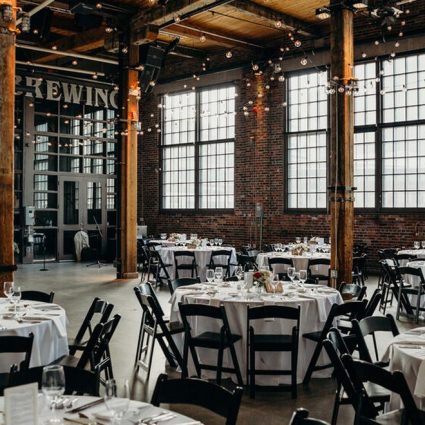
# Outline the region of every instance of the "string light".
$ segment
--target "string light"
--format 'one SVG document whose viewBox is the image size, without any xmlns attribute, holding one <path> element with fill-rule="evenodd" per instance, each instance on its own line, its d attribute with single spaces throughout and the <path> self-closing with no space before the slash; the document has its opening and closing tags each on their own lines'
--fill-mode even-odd
<svg viewBox="0 0 425 425">
<path fill-rule="evenodd" d="M 228 51 L 227 51 L 225 55 L 227 59 L 228 57 L 228 59 L 232 58 L 233 55 L 231 50 L 230 50 Z"/>
</svg>

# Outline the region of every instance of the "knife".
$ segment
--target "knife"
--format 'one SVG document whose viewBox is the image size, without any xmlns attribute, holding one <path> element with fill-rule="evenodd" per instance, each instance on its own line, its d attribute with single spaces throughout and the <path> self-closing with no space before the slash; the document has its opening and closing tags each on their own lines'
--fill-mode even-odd
<svg viewBox="0 0 425 425">
<path fill-rule="evenodd" d="M 98 405 L 103 403 L 104 401 L 102 398 L 91 402 L 75 408 L 65 412 L 68 413 L 72 413 L 70 414 L 76 413 Z"/>
</svg>

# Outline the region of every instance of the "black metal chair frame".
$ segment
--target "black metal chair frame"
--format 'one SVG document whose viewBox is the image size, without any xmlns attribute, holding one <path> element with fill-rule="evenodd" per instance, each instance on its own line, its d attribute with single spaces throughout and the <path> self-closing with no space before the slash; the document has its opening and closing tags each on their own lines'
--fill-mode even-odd
<svg viewBox="0 0 425 425">
<path fill-rule="evenodd" d="M 169 287 L 170 294 L 173 295 L 176 289 L 181 286 L 185 286 L 192 285 L 197 283 L 201 283 L 201 281 L 199 277 L 193 278 L 189 277 L 187 278 L 179 278 L 172 281 Z"/>
<path fill-rule="evenodd" d="M 165 281 L 168 287 L 171 283 L 171 279 L 167 268 L 172 266 L 172 264 L 165 264 L 163 261 L 161 256 L 155 247 L 161 245 L 156 243 L 147 243 L 147 251 L 149 258 L 147 270 L 147 277 L 152 272 L 155 278 L 156 286 L 161 286 Z M 141 284 L 143 282 L 143 278 L 146 274 L 142 274 Z"/>
<path fill-rule="evenodd" d="M 183 328 L 180 323 L 173 327 L 168 320 L 164 319 L 164 314 L 159 302 L 154 293 L 153 289 L 149 283 L 144 283 L 151 289 L 140 287 L 135 287 L 134 290 L 136 296 L 142 309 L 142 315 L 135 360 L 135 368 L 137 372 L 140 367 L 146 372 L 146 380 L 148 380 L 150 375 L 153 356 L 155 343 L 157 341 L 171 367 L 177 367 L 177 365 L 183 368 L 183 359 L 173 339 L 173 335 L 183 332 Z"/>
<path fill-rule="evenodd" d="M 216 384 L 203 380 L 194 378 L 178 379 L 169 380 L 166 374 L 161 374 L 158 378 L 152 397 L 151 402 L 154 406 L 158 406 L 162 403 L 173 404 L 189 404 L 203 407 L 227 419 L 225 425 L 236 425 L 243 389 L 238 386 L 231 390 L 222 387 Z"/>
<path fill-rule="evenodd" d="M 293 267 L 293 261 L 291 258 L 277 257 L 271 257 L 273 258 L 268 258 L 268 262 L 269 270 L 274 273 L 274 265 L 286 265 L 285 270 L 284 272 L 280 272 L 278 273 L 280 277 L 283 273 L 283 277 L 287 276 L 287 268 L 292 267 Z"/>
<path fill-rule="evenodd" d="M 22 295 L 21 299 L 23 300 L 36 301 L 38 302 L 53 303 L 54 297 L 54 292 L 47 293 L 45 292 L 33 290 L 25 290 L 27 291 L 22 291 Z"/>
<path fill-rule="evenodd" d="M 231 258 L 232 254 L 232 250 L 228 250 L 224 249 L 225 250 L 215 250 L 211 252 L 210 262 L 209 263 L 208 268 L 213 269 L 217 268 L 218 267 L 222 267 L 224 272 L 224 276 L 222 277 L 229 277 L 230 275 Z M 227 262 L 225 263 L 216 263 L 214 259 L 216 257 L 227 257 Z"/>
<path fill-rule="evenodd" d="M 220 386 L 222 372 L 231 373 L 235 373 L 239 385 L 243 385 L 242 377 L 234 345 L 235 342 L 241 340 L 241 335 L 236 335 L 231 333 L 226 313 L 224 306 L 217 307 L 199 304 L 185 304 L 179 303 L 180 313 L 185 331 L 185 336 L 183 358 L 184 367 L 182 377 L 188 377 L 188 355 L 190 351 L 198 377 L 201 377 L 202 370 L 216 370 L 216 381 Z M 207 331 L 193 337 L 189 319 L 191 317 L 207 317 L 222 322 L 220 333 Z M 196 352 L 196 348 L 205 348 L 218 350 L 217 361 L 217 365 L 201 364 Z M 229 348 L 233 364 L 233 368 L 227 367 L 223 367 L 223 353 L 226 348 Z"/>
<path fill-rule="evenodd" d="M 318 359 L 322 350 L 323 342 L 327 337 L 328 332 L 333 327 L 333 322 L 337 317 L 342 316 L 345 318 L 353 319 L 357 317 L 361 317 L 364 312 L 365 306 L 365 301 L 353 301 L 353 302 L 342 304 L 341 305 L 335 304 L 332 306 L 327 319 L 321 331 L 303 334 L 303 337 L 315 342 L 317 343 L 305 375 L 303 383 L 308 384 L 314 371 L 322 370 L 333 366 L 329 364 L 317 366 Z"/>
<path fill-rule="evenodd" d="M 400 283 L 398 286 L 398 293 L 397 300 L 398 298 L 396 318 L 399 319 L 400 314 L 402 305 L 404 299 L 411 305 L 408 299 L 408 295 L 412 295 L 416 296 L 415 317 L 416 323 L 420 322 L 419 321 L 419 315 L 421 311 L 425 311 L 425 307 L 421 307 L 421 298 L 425 293 L 425 279 L 422 272 L 422 268 L 408 267 L 399 267 L 398 272 L 402 278 Z M 405 284 L 404 276 L 409 275 L 419 279 L 419 283 L 416 285 L 409 285 Z"/>
<path fill-rule="evenodd" d="M 307 270 L 308 278 L 313 281 L 319 282 L 324 280 L 325 281 L 326 281 L 328 285 L 330 281 L 330 259 L 326 258 L 311 258 L 313 259 L 309 259 Z M 313 274 L 310 268 L 314 266 L 328 266 L 328 273 L 329 274 L 325 275 L 314 273 Z"/>
<path fill-rule="evenodd" d="M 297 371 L 298 357 L 299 335 L 300 311 L 300 305 L 298 308 L 283 306 L 271 306 L 247 307 L 247 379 L 249 379 L 250 397 L 254 399 L 256 390 L 255 375 L 280 375 L 291 376 L 291 385 L 279 385 L 278 387 L 262 386 L 258 388 L 265 389 L 275 389 L 287 391 L 291 391 L 293 399 L 297 397 Z M 257 370 L 255 366 L 256 352 L 291 352 L 291 369 L 285 369 Z M 251 324 L 253 321 L 271 319 L 271 318 L 294 322 L 292 329 L 292 333 L 287 335 L 281 334 L 256 334 L 254 328 Z"/>
<path fill-rule="evenodd" d="M 195 253 L 192 251 L 174 251 L 173 254 L 174 254 L 175 276 L 176 279 L 180 278 L 179 271 L 183 270 L 190 271 L 191 275 L 190 277 L 194 278 L 198 277 L 197 267 L 198 267 L 196 262 Z M 190 258 L 191 262 L 189 263 L 180 263 L 178 260 L 186 258 Z"/>
</svg>

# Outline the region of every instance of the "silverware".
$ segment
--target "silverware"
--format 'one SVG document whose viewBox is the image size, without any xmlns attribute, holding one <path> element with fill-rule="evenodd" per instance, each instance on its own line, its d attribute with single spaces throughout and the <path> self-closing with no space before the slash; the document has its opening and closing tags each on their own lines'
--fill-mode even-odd
<svg viewBox="0 0 425 425">
<path fill-rule="evenodd" d="M 101 398 L 94 401 L 87 403 L 83 405 L 70 410 L 65 413 L 71 413 L 71 414 L 80 412 L 87 409 L 98 405 L 103 403 L 105 401 Z"/>
</svg>

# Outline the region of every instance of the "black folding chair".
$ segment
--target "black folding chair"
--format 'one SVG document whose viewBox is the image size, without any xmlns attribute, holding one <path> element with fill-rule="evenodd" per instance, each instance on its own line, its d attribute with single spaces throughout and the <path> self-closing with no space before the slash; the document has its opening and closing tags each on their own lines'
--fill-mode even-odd
<svg viewBox="0 0 425 425">
<path fill-rule="evenodd" d="M 329 331 L 333 325 L 334 320 L 343 316 L 345 321 L 347 318 L 352 319 L 360 316 L 364 313 L 365 301 L 354 301 L 340 305 L 334 304 L 329 313 L 328 317 L 322 330 L 303 334 L 303 337 L 309 340 L 316 342 L 316 346 L 311 359 L 303 381 L 304 384 L 308 384 L 314 371 L 322 370 L 333 366 L 329 364 L 317 366 L 317 362 L 321 353 L 323 342 L 326 338 Z"/>
<path fill-rule="evenodd" d="M 425 280 L 421 268 L 417 268 L 407 266 L 398 268 L 398 272 L 402 278 L 398 286 L 398 299 L 397 310 L 396 318 L 399 319 L 400 313 L 403 306 L 403 300 L 411 306 L 408 296 L 416 296 L 415 315 L 415 319 L 417 324 L 419 321 L 419 316 L 421 311 L 425 311 L 425 307 L 421 307 L 422 296 L 425 295 Z M 417 283 L 413 284 L 409 284 L 405 281 L 408 276 L 412 280 L 416 279 Z M 397 288 L 394 288 L 395 291 Z"/>
<path fill-rule="evenodd" d="M 297 366 L 299 338 L 300 307 L 296 308 L 292 307 L 271 305 L 252 308 L 248 306 L 247 311 L 247 377 L 249 377 L 250 397 L 254 399 L 256 390 L 255 375 L 286 375 L 291 377 L 291 385 L 280 385 L 277 387 L 266 387 L 262 386 L 258 388 L 286 390 L 292 391 L 292 398 L 297 398 Z M 291 365 L 290 369 L 280 370 L 282 369 L 256 369 L 256 352 L 291 352 Z M 258 320 L 266 320 L 268 319 L 274 319 L 274 323 L 286 321 L 293 323 L 292 333 L 284 334 L 256 333 L 254 327 Z"/>
<path fill-rule="evenodd" d="M 22 291 L 21 294 L 22 294 L 21 299 L 23 300 L 36 301 L 38 302 L 53 303 L 54 297 L 54 292 L 47 293 L 40 291 L 32 290 L 28 290 L 26 291 Z"/>
<path fill-rule="evenodd" d="M 382 424 L 391 425 L 425 425 L 425 412 L 419 410 L 416 405 L 408 385 L 402 372 L 399 371 L 391 372 L 383 368 L 361 360 L 356 360 L 346 354 L 342 356 L 342 360 L 349 373 L 354 386 L 359 397 L 358 405 L 356 411 L 355 424 L 374 425 Z M 387 390 L 400 396 L 404 408 L 380 415 L 376 409 L 365 384 L 370 383 Z"/>
<path fill-rule="evenodd" d="M 302 408 L 298 408 L 293 414 L 289 425 L 331 425 L 327 422 L 319 419 L 309 418 L 309 414 L 308 410 Z"/>
<path fill-rule="evenodd" d="M 63 366 L 65 375 L 65 395 L 82 395 L 99 396 L 99 378 L 97 373 L 87 370 L 67 366 Z M 38 383 L 39 390 L 41 389 L 42 383 L 42 378 L 43 366 L 35 367 L 20 371 L 17 371 L 10 374 L 8 387 L 10 387 L 22 385 L 35 382 Z"/>
<path fill-rule="evenodd" d="M 213 269 L 220 267 L 223 269 L 223 273 L 224 277 L 229 277 L 230 275 L 231 258 L 232 254 L 232 250 L 212 250 L 208 268 Z"/>
<path fill-rule="evenodd" d="M 190 272 L 190 278 L 194 278 L 198 277 L 197 266 L 195 255 L 193 251 L 174 251 L 175 276 L 177 280 L 180 276 L 180 271 L 186 272 Z"/>
<path fill-rule="evenodd" d="M 280 277 L 282 274 L 287 277 L 287 270 L 289 267 L 293 267 L 293 262 L 291 258 L 275 257 L 271 257 L 273 258 L 268 258 L 268 260 L 269 270 L 275 274 L 278 273 Z"/>
<path fill-rule="evenodd" d="M 330 279 L 329 275 L 330 269 L 330 259 L 326 258 L 313 258 L 309 260 L 307 269 L 308 277 L 311 281 L 315 281 L 319 283 L 324 281 L 329 286 Z M 327 271 L 327 273 L 319 273 L 319 270 L 325 268 Z"/>
<path fill-rule="evenodd" d="M 180 353 L 173 339 L 173 335 L 183 332 L 183 326 L 179 323 L 171 323 L 164 318 L 164 313 L 154 292 L 150 284 L 146 283 L 134 288 L 135 294 L 142 309 L 142 315 L 138 341 L 135 362 L 136 371 L 141 367 L 147 374 L 146 379 L 149 379 L 153 356 L 155 341 L 159 341 L 158 342 L 171 367 L 183 366 L 183 361 Z"/>
<path fill-rule="evenodd" d="M 95 325 L 99 323 L 105 323 L 107 322 L 114 307 L 115 306 L 97 297 L 93 301 L 79 329 L 75 338 L 68 340 L 69 350 L 69 354 L 74 355 L 79 349 L 79 351 L 83 350 L 86 345 L 88 340 L 92 334 Z M 97 320 L 93 320 L 96 318 L 97 316 Z"/>
<path fill-rule="evenodd" d="M 192 378 L 180 379 L 168 379 L 167 375 L 161 374 L 158 378 L 151 401 L 154 406 L 158 406 L 162 403 L 173 404 L 187 404 L 199 406 L 209 410 L 226 419 L 225 425 L 236 425 L 240 405 L 243 391 L 242 387 L 236 387 L 232 390 L 227 389 L 213 383 L 204 380 Z"/>
<path fill-rule="evenodd" d="M 241 335 L 236 335 L 231 333 L 226 313 L 223 306 L 217 307 L 199 304 L 185 304 L 179 303 L 179 308 L 185 331 L 185 338 L 183 358 L 184 367 L 182 376 L 187 378 L 188 370 L 188 355 L 189 349 L 199 378 L 202 370 L 215 370 L 217 383 L 220 384 L 222 372 L 235 373 L 239 385 L 243 385 L 243 383 L 234 345 L 237 341 L 241 340 Z M 218 322 L 220 326 L 220 332 L 209 331 L 205 331 L 197 335 L 193 335 L 190 323 L 191 318 L 197 319 L 202 318 L 206 318 L 210 319 L 211 323 Z M 201 348 L 218 350 L 217 361 L 217 365 L 201 364 L 196 351 L 197 348 Z M 229 349 L 233 364 L 233 368 L 223 367 L 223 354 L 225 349 Z"/>
<path fill-rule="evenodd" d="M 342 282 L 340 286 L 339 287 L 339 293 L 340 291 L 342 297 L 345 301 L 350 300 L 356 300 L 361 301 L 364 297 L 366 293 L 366 286 L 362 286 L 356 283 L 350 283 Z"/>
<path fill-rule="evenodd" d="M 194 285 L 192 284 L 200 283 L 201 281 L 199 277 L 195 277 L 197 278 L 179 278 L 172 281 L 169 287 L 170 293 L 172 295 L 178 287 L 183 286 Z"/>
</svg>

